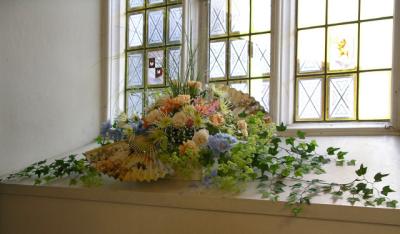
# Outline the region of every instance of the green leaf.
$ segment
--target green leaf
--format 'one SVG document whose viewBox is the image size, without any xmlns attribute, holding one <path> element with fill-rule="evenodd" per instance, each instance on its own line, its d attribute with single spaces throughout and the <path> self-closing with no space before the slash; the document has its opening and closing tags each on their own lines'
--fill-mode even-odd
<svg viewBox="0 0 400 234">
<path fill-rule="evenodd" d="M 386 206 L 389 208 L 396 208 L 398 203 L 398 201 L 397 200 L 394 200 L 386 202 Z"/>
<path fill-rule="evenodd" d="M 358 193 L 363 190 L 366 189 L 367 185 L 368 184 L 362 183 L 358 183 L 356 186 L 357 190 L 357 194 Z"/>
<path fill-rule="evenodd" d="M 294 175 L 297 177 L 302 177 L 303 175 L 303 169 L 302 168 L 298 168 L 295 172 Z"/>
<path fill-rule="evenodd" d="M 352 205 L 353 205 L 357 202 L 361 200 L 360 199 L 355 197 L 350 197 L 346 199 L 348 200 L 347 201 Z"/>
<path fill-rule="evenodd" d="M 336 166 L 344 166 L 344 162 L 346 161 L 342 160 L 336 160 Z"/>
<path fill-rule="evenodd" d="M 336 151 L 340 150 L 340 148 L 329 147 L 327 150 L 327 154 L 330 155 L 334 155 Z"/>
<path fill-rule="evenodd" d="M 301 139 L 305 139 L 305 134 L 306 136 L 305 132 L 301 131 L 297 131 L 297 137 Z"/>
<path fill-rule="evenodd" d="M 381 182 L 383 177 L 385 177 L 389 175 L 390 174 L 385 174 L 377 173 L 374 177 L 374 181 L 377 182 Z"/>
<path fill-rule="evenodd" d="M 356 164 L 356 160 L 352 159 L 354 160 L 351 160 L 347 162 L 347 166 L 355 166 Z"/>
<path fill-rule="evenodd" d="M 345 155 L 348 153 L 346 152 L 340 151 L 337 153 L 337 157 L 339 160 L 343 160 Z"/>
<path fill-rule="evenodd" d="M 389 187 L 391 186 L 384 186 L 381 192 L 381 194 L 385 195 L 385 196 L 389 195 L 387 194 L 391 192 L 396 192 Z"/>
<path fill-rule="evenodd" d="M 287 145 L 292 145 L 293 147 L 295 140 L 293 137 L 288 137 L 288 139 L 287 137 L 285 141 Z"/>
<path fill-rule="evenodd" d="M 293 189 L 297 189 L 302 187 L 302 184 L 301 183 L 297 183 L 295 184 L 291 186 L 289 186 Z"/>
<path fill-rule="evenodd" d="M 276 130 L 279 132 L 283 132 L 287 130 L 287 128 L 284 124 L 283 121 L 280 125 L 276 126 Z"/>
<path fill-rule="evenodd" d="M 356 169 L 356 174 L 359 176 L 365 175 L 367 171 L 367 167 L 363 167 L 365 166 L 362 164 L 361 164 L 359 169 L 357 171 Z"/>
<path fill-rule="evenodd" d="M 375 201 L 377 205 L 379 205 L 383 204 L 383 202 L 387 199 L 383 197 L 379 197 L 381 198 L 377 198 L 373 201 Z"/>
</svg>

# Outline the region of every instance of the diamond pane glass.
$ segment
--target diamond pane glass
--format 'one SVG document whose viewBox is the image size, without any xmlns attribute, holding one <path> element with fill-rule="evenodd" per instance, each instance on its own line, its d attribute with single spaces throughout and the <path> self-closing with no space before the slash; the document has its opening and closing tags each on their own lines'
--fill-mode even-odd
<svg viewBox="0 0 400 234">
<path fill-rule="evenodd" d="M 148 73 L 147 78 L 147 84 L 150 85 L 160 85 L 164 84 L 164 70 L 163 66 L 164 62 L 164 51 L 162 50 L 158 50 L 156 51 L 149 51 L 147 54 L 147 69 Z"/>
<path fill-rule="evenodd" d="M 298 73 L 317 72 L 322 72 L 324 68 L 323 63 L 324 65 L 325 51 L 324 53 L 325 43 L 325 28 L 316 28 L 318 29 L 302 30 L 298 32 L 298 44 L 297 42 L 298 48 Z"/>
<path fill-rule="evenodd" d="M 392 53 L 393 31 L 393 20 L 391 19 L 389 20 L 383 20 L 361 23 L 360 33 L 360 69 L 369 69 L 392 68 Z"/>
<path fill-rule="evenodd" d="M 244 93 L 249 93 L 249 82 L 247 81 L 237 81 L 233 82 L 231 82 L 230 81 L 229 86 Z"/>
<path fill-rule="evenodd" d="M 237 39 L 231 39 L 230 42 L 230 75 L 232 78 L 239 77 L 243 77 L 248 76 L 248 65 L 249 61 L 248 48 L 248 38 L 241 38 Z"/>
<path fill-rule="evenodd" d="M 355 119 L 355 87 L 354 76 L 350 76 L 330 77 L 329 80 L 329 119 Z"/>
<path fill-rule="evenodd" d="M 144 21 L 143 23 L 144 18 L 144 14 L 143 13 L 139 13 L 137 14 L 133 14 L 129 16 L 129 32 L 128 30 L 129 38 L 129 47 L 133 47 L 142 46 L 143 44 L 143 27 Z"/>
<path fill-rule="evenodd" d="M 250 0 L 232 0 L 230 1 L 231 11 L 230 10 L 231 17 L 230 32 L 233 33 L 241 34 L 248 33 L 250 29 Z"/>
<path fill-rule="evenodd" d="M 168 74 L 171 79 L 178 79 L 179 75 L 180 75 L 181 57 L 181 50 L 178 46 L 178 48 L 173 48 L 168 50 Z"/>
<path fill-rule="evenodd" d="M 210 78 L 212 79 L 225 77 L 226 59 L 226 42 L 224 41 L 219 41 L 215 42 L 211 42 L 210 45 L 210 62 L 209 66 L 210 72 Z"/>
<path fill-rule="evenodd" d="M 168 27 L 168 38 L 169 42 L 180 42 L 182 37 L 182 7 L 175 7 L 169 9 L 169 17 L 168 22 L 169 20 Z"/>
<path fill-rule="evenodd" d="M 269 109 L 270 83 L 268 79 L 253 79 L 255 80 L 251 80 L 251 96 L 252 96 L 264 107 L 267 112 L 269 112 Z"/>
<path fill-rule="evenodd" d="M 129 3 L 130 8 L 132 8 L 143 7 L 144 5 L 144 0 L 130 0 Z"/>
<path fill-rule="evenodd" d="M 148 12 L 148 20 L 147 22 L 148 26 L 148 30 L 147 34 L 148 38 L 148 44 L 151 45 L 163 43 L 164 39 L 164 28 L 164 10 L 154 10 Z"/>
<path fill-rule="evenodd" d="M 324 25 L 325 23 L 325 18 L 326 0 L 298 0 L 298 26 L 299 28 L 319 25 Z"/>
<path fill-rule="evenodd" d="M 297 89 L 298 96 L 297 111 L 297 115 L 299 120 L 320 120 L 322 117 L 322 94 L 323 96 L 322 89 L 322 79 L 318 78 L 311 79 L 298 79 Z"/>
<path fill-rule="evenodd" d="M 133 93 L 128 93 L 127 102 L 128 106 L 127 107 L 127 112 L 129 117 L 131 117 L 135 115 L 140 116 L 143 114 L 143 92 L 131 92 Z"/>
<path fill-rule="evenodd" d="M 335 71 L 352 70 L 356 68 L 357 62 L 357 29 L 358 31 L 357 24 L 351 24 L 347 25 L 343 25 L 331 27 L 328 28 L 328 66 L 330 71 Z"/>
<path fill-rule="evenodd" d="M 271 23 L 271 0 L 252 0 L 252 32 L 261 32 L 270 31 Z"/>
<path fill-rule="evenodd" d="M 148 4 L 150 5 L 159 4 L 164 2 L 164 0 L 148 0 Z"/>
<path fill-rule="evenodd" d="M 149 89 L 151 90 L 147 90 L 146 95 L 147 93 L 147 105 L 148 107 L 153 105 L 154 104 L 156 100 L 165 95 L 166 95 L 166 90 L 164 89 Z"/>
<path fill-rule="evenodd" d="M 331 0 L 329 1 L 328 2 L 328 22 L 329 24 L 345 22 L 354 21 L 358 19 L 358 4 L 359 0 Z"/>
<path fill-rule="evenodd" d="M 210 31 L 210 35 L 213 36 L 222 35 L 226 34 L 227 22 L 227 0 L 211 0 L 210 9 L 210 27 L 209 25 Z"/>
<path fill-rule="evenodd" d="M 360 4 L 361 10 L 361 19 L 367 19 L 376 18 L 380 17 L 393 16 L 394 10 L 394 0 L 361 0 L 361 6 Z"/>
<path fill-rule="evenodd" d="M 376 120 L 391 119 L 391 71 L 383 71 L 381 72 L 365 72 L 360 73 L 359 80 L 359 116 L 360 120 Z"/>
<path fill-rule="evenodd" d="M 264 34 L 260 35 L 256 35 L 251 37 L 252 43 L 252 47 L 251 76 L 254 77 L 266 76 L 269 75 L 270 71 L 270 42 L 271 44 L 270 38 L 270 34 Z"/>
<path fill-rule="evenodd" d="M 143 52 L 135 52 L 128 54 L 128 88 L 133 87 L 143 87 L 143 62 L 144 58 Z"/>
</svg>

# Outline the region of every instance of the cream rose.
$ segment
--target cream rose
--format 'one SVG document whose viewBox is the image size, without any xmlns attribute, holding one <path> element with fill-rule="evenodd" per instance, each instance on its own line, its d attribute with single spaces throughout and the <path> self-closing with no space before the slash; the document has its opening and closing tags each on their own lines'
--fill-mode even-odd
<svg viewBox="0 0 400 234">
<path fill-rule="evenodd" d="M 198 146 L 203 146 L 207 144 L 208 142 L 209 134 L 208 130 L 204 129 L 200 129 L 202 130 L 197 131 L 194 135 L 192 139 Z"/>
<path fill-rule="evenodd" d="M 174 127 L 184 127 L 186 124 L 188 120 L 188 116 L 183 112 L 179 112 L 177 113 L 173 116 L 172 121 Z"/>
</svg>

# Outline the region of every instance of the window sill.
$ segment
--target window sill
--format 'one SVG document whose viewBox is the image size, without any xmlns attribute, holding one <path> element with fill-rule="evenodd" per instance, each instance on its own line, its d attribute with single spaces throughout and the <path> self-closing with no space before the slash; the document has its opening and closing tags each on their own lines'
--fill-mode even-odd
<svg viewBox="0 0 400 234">
<path fill-rule="evenodd" d="M 280 135 L 284 136 L 295 135 L 297 131 L 303 131 L 309 136 L 359 136 L 382 135 L 400 135 L 399 129 L 395 129 L 391 126 L 389 122 L 352 122 L 340 123 L 334 122 L 336 123 L 296 123 L 288 125 L 288 130 Z"/>
</svg>

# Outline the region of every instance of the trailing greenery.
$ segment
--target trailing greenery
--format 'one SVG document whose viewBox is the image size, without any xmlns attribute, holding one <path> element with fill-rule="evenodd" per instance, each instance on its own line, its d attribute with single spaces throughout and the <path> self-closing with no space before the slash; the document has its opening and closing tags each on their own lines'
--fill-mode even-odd
<svg viewBox="0 0 400 234">
<path fill-rule="evenodd" d="M 29 166 L 21 171 L 14 174 L 10 174 L 6 179 L 9 180 L 29 178 L 34 178 L 34 185 L 39 185 L 44 184 L 60 179 L 64 178 L 68 178 L 70 185 L 76 185 L 80 183 L 84 185 L 89 187 L 94 186 L 98 186 L 102 184 L 101 174 L 94 168 L 90 164 L 85 158 L 78 159 L 76 155 L 71 155 L 65 158 L 56 160 L 52 163 L 48 163 L 47 160 L 40 161 Z"/>
</svg>

